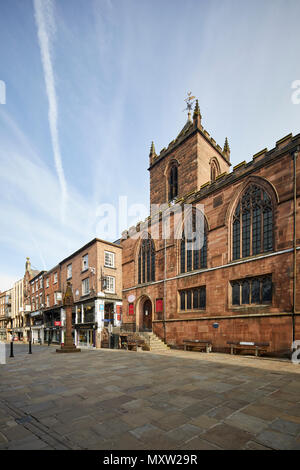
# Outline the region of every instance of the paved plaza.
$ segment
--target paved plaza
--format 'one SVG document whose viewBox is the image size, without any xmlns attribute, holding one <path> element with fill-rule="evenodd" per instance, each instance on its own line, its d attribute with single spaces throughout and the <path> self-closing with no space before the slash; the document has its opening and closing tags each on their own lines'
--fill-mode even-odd
<svg viewBox="0 0 300 470">
<path fill-rule="evenodd" d="M 288 362 L 246 357 L 233 357 L 229 355 L 174 351 L 158 354 L 120 350 L 84 350 L 78 354 L 56 354 L 54 346 L 34 346 L 32 355 L 28 355 L 28 345 L 15 345 L 15 357 L 7 359 L 7 365 L 0 365 L 0 449 L 44 449 L 159 450 L 246 449 L 300 449 L 300 366 Z"/>
</svg>

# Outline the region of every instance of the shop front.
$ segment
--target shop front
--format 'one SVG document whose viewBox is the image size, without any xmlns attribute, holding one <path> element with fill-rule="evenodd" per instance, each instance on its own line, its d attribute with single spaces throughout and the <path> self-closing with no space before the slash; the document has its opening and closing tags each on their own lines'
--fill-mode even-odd
<svg viewBox="0 0 300 470">
<path fill-rule="evenodd" d="M 41 311 L 31 312 L 32 323 L 31 326 L 31 340 L 33 344 L 42 344 L 44 341 L 44 322 L 43 315 Z M 29 337 L 30 335 L 30 330 L 29 332 Z"/>
<path fill-rule="evenodd" d="M 96 346 L 96 333 L 97 325 L 94 323 L 88 323 L 84 324 L 77 324 L 75 325 L 76 337 L 76 345 L 79 347 L 88 347 L 92 348 Z"/>
<path fill-rule="evenodd" d="M 62 340 L 62 327 L 61 314 L 61 310 L 62 309 L 58 308 L 50 311 L 44 311 L 44 333 L 43 337 L 45 343 L 49 343 L 61 344 Z"/>
<path fill-rule="evenodd" d="M 12 334 L 14 337 L 14 341 L 23 341 L 24 331 L 22 327 L 22 329 L 20 328 L 13 328 L 12 330 Z"/>
</svg>

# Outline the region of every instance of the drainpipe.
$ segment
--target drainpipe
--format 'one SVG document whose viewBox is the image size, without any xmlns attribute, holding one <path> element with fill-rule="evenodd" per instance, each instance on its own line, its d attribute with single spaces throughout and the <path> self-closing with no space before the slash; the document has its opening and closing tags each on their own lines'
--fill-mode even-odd
<svg viewBox="0 0 300 470">
<path fill-rule="evenodd" d="M 164 321 L 163 319 L 164 333 L 164 341 L 166 344 L 166 289 L 166 283 L 167 271 L 166 273 L 167 267 L 167 259 L 166 246 L 167 242 L 166 237 L 166 231 L 165 229 L 164 238 L 164 310 L 163 315 Z"/>
<path fill-rule="evenodd" d="M 292 153 L 293 161 L 293 209 L 294 207 L 293 214 L 293 221 L 294 225 L 293 230 L 293 299 L 292 322 L 292 340 L 294 344 L 295 338 L 295 314 L 297 313 L 296 308 L 296 291 L 297 269 L 297 261 L 296 257 L 297 253 L 296 232 L 296 226 L 297 204 L 297 183 L 296 179 L 297 175 L 297 159 L 299 152 L 299 146 L 297 146 L 297 150 Z"/>
</svg>

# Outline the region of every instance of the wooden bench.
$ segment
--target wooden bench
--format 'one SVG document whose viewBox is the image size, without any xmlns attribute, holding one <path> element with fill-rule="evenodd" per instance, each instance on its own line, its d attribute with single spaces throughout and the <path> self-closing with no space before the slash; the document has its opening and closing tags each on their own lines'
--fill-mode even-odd
<svg viewBox="0 0 300 470">
<path fill-rule="evenodd" d="M 248 351 L 255 352 L 255 356 L 259 356 L 263 351 L 263 353 L 267 352 L 267 347 L 268 349 L 269 343 L 267 342 L 248 342 L 244 341 L 236 342 L 230 341 L 226 343 L 231 346 L 231 354 L 236 354 L 237 351 L 247 350 Z"/>
<path fill-rule="evenodd" d="M 206 350 L 206 353 L 210 353 L 212 350 L 212 342 L 209 340 L 191 340 L 185 339 L 187 340 L 183 340 L 184 349 L 185 351 L 190 349 L 198 351 Z"/>
<path fill-rule="evenodd" d="M 122 334 L 122 338 L 124 338 L 122 341 L 122 348 L 130 350 L 137 351 L 138 347 L 143 347 L 144 343 L 144 341 L 140 339 L 136 339 L 130 336 L 127 336 L 126 340 Z"/>
</svg>

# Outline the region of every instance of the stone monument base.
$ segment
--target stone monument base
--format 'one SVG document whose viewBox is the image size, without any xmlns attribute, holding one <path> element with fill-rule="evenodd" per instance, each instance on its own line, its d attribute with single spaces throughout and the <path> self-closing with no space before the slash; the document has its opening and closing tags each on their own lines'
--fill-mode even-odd
<svg viewBox="0 0 300 470">
<path fill-rule="evenodd" d="M 72 353 L 81 352 L 81 349 L 76 347 L 75 345 L 71 346 L 62 346 L 60 349 L 56 349 L 56 352 L 59 353 Z"/>
</svg>

